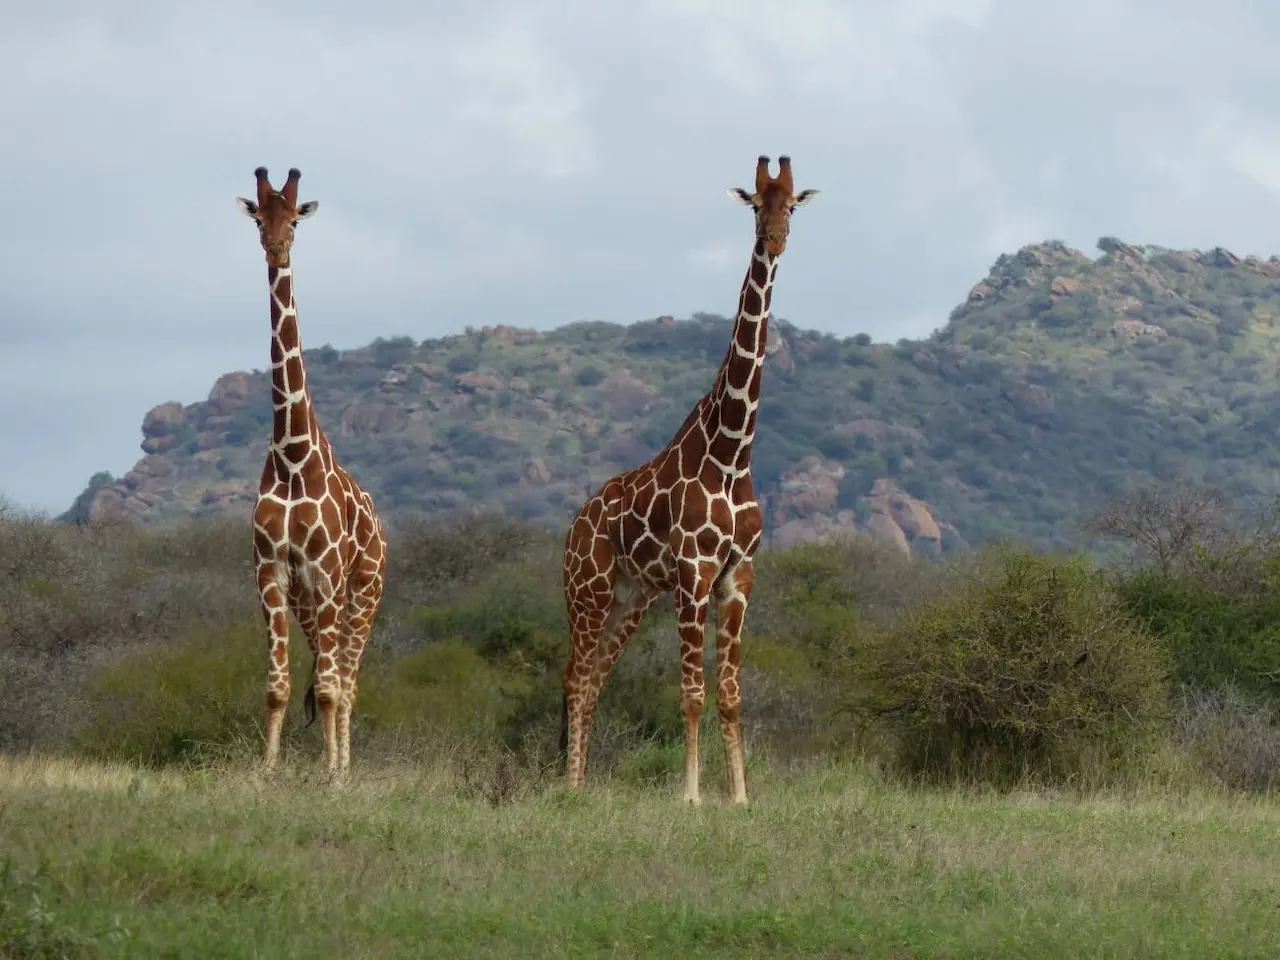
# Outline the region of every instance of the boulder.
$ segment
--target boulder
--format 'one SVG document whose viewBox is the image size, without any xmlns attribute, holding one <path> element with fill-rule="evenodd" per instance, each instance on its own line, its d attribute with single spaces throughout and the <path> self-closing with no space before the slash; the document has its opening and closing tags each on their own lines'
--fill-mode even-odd
<svg viewBox="0 0 1280 960">
<path fill-rule="evenodd" d="M 532 483 L 538 486 L 544 486 L 550 482 L 551 478 L 551 474 L 543 459 L 536 457 L 528 461 L 525 467 L 524 473 L 526 478 Z"/>
<path fill-rule="evenodd" d="M 796 366 L 788 340 L 776 324 L 768 328 L 766 347 L 766 355 L 769 359 L 770 364 L 788 374 L 794 373 Z"/>
<path fill-rule="evenodd" d="M 967 297 L 968 302 L 976 302 L 988 299 L 995 291 L 986 281 L 982 281 L 971 288 Z"/>
<path fill-rule="evenodd" d="M 840 463 L 826 461 L 816 455 L 805 458 L 795 467 L 783 473 L 779 483 L 779 490 L 774 499 L 774 511 L 775 523 L 782 524 L 791 519 L 800 519 L 823 513 L 834 514 L 838 499 L 839 481 L 845 476 L 845 467 Z"/>
<path fill-rule="evenodd" d="M 772 536 L 772 545 L 784 549 L 806 543 L 821 542 L 837 538 L 848 538 L 862 535 L 857 528 L 852 510 L 841 510 L 834 516 L 818 514 L 803 518 L 794 518 L 775 527 Z"/>
<path fill-rule="evenodd" d="M 229 414 L 248 403 L 257 394 L 265 403 L 269 398 L 269 393 L 255 388 L 255 378 L 253 374 L 241 371 L 226 374 L 218 378 L 210 392 L 208 399 L 209 413 L 214 414 Z"/>
<path fill-rule="evenodd" d="M 1112 335 L 1126 341 L 1132 341 L 1140 338 L 1148 338 L 1156 340 L 1164 340 L 1167 336 L 1167 330 L 1157 325 L 1149 324 L 1139 320 L 1122 319 L 1115 322 L 1112 331 Z"/>
<path fill-rule="evenodd" d="M 658 391 L 639 378 L 624 369 L 613 372 L 598 383 L 596 389 L 615 416 L 631 416 L 647 412 Z"/>
<path fill-rule="evenodd" d="M 1050 287 L 1050 295 L 1056 297 L 1063 297 L 1073 295 L 1081 289 L 1082 285 L 1081 281 L 1075 278 L 1061 276 L 1057 276 L 1052 281 Z"/>
<path fill-rule="evenodd" d="M 892 545 L 935 555 L 940 550 L 942 530 L 926 504 L 902 490 L 890 478 L 879 478 L 874 483 L 871 491 L 864 499 L 871 507 L 871 518 L 867 525 L 874 535 Z"/>
<path fill-rule="evenodd" d="M 144 438 L 141 446 L 145 453 L 160 453 L 170 448 L 176 444 L 186 424 L 185 410 L 180 402 L 168 402 L 152 408 L 144 417 L 142 427 Z"/>
<path fill-rule="evenodd" d="M 1003 397 L 1008 400 L 1016 406 L 1027 406 L 1045 409 L 1054 409 L 1054 398 L 1052 392 L 1044 386 L 1022 382 L 1004 386 L 1001 392 Z"/>
</svg>

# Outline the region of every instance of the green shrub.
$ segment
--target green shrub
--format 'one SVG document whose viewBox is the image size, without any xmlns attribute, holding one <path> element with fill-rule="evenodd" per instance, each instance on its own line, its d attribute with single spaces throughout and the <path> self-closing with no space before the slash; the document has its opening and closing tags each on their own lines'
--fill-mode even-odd
<svg viewBox="0 0 1280 960">
<path fill-rule="evenodd" d="M 748 609 L 745 631 L 748 635 L 764 635 L 774 638 L 785 638 L 785 644 L 814 664 L 826 663 L 835 651 L 843 650 L 862 625 L 857 605 L 859 596 L 850 580 L 852 571 L 845 545 L 807 544 L 784 552 L 770 553 L 757 564 L 756 582 L 760 584 Z"/>
<path fill-rule="evenodd" d="M 601 382 L 606 376 L 606 372 L 597 365 L 591 364 L 578 370 L 574 378 L 578 384 L 585 387 L 593 386 Z"/>
<path fill-rule="evenodd" d="M 266 644 L 264 627 L 259 621 L 191 637 L 168 648 L 129 655 L 109 665 L 88 687 L 88 708 L 97 716 L 77 732 L 73 742 L 82 751 L 97 758 L 137 762 L 152 766 L 196 760 L 211 751 L 220 753 L 258 737 L 265 715 Z"/>
<path fill-rule="evenodd" d="M 894 624 L 865 632 L 850 661 L 854 692 L 849 704 L 893 749 L 892 758 L 902 771 L 932 777 L 972 778 L 1007 783 L 1029 776 L 1054 780 L 1102 777 L 1147 746 L 1167 710 L 1169 659 L 1160 642 L 1128 615 L 1082 558 L 1057 559 L 1004 549 L 982 557 L 967 581 L 949 586 L 904 612 Z"/>
<path fill-rule="evenodd" d="M 1117 578 L 1113 587 L 1135 621 L 1143 624 L 1165 643 L 1172 655 L 1176 680 L 1202 692 L 1230 687 L 1280 708 L 1280 598 L 1268 593 L 1234 596 L 1214 589 L 1191 575 L 1142 570 Z"/>
<path fill-rule="evenodd" d="M 619 761 L 615 775 L 620 782 L 643 787 L 651 787 L 674 782 L 684 774 L 684 749 L 682 743 L 651 741 L 643 742 Z"/>
<path fill-rule="evenodd" d="M 476 737 L 490 735 L 503 718 L 507 708 L 502 696 L 502 678 L 472 646 L 455 639 L 431 643 L 403 657 L 375 659 L 362 669 L 356 712 L 358 722 L 371 733 L 389 731 L 422 733 L 441 732 Z"/>
</svg>

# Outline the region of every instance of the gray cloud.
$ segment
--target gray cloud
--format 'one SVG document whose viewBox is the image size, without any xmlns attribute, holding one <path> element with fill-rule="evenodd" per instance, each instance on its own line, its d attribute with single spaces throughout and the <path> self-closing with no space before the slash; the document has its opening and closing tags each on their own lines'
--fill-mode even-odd
<svg viewBox="0 0 1280 960">
<path fill-rule="evenodd" d="M 431 337 L 494 321 L 545 327 L 585 318 L 629 322 L 663 313 L 730 312 L 749 248 L 749 217 L 723 190 L 750 181 L 756 154 L 792 154 L 800 183 L 824 192 L 798 215 L 773 306 L 798 325 L 892 340 L 933 330 L 1000 252 L 1053 236 L 1090 251 L 1097 236 L 1270 254 L 1280 188 L 1280 111 L 1273 105 L 1280 12 L 1240 0 L 1206 6 L 1183 0 L 901 0 L 891 5 L 843 0 L 650 0 L 634 3 L 537 2 L 304 4 L 194 6 L 123 0 L 107 10 L 86 0 L 8 10 L 0 48 L 0 85 L 23 94 L 0 99 L 0 177 L 7 187 L 0 231 L 0 397 L 10 414 L 0 426 L 0 492 L 30 505 L 61 510 L 97 468 L 123 472 L 136 459 L 140 416 L 155 402 L 203 398 L 218 373 L 266 364 L 266 301 L 262 252 L 231 198 L 251 192 L 253 167 L 303 170 L 302 196 L 320 201 L 319 214 L 300 229 L 295 258 L 304 342 L 354 346 L 379 336 Z"/>
</svg>

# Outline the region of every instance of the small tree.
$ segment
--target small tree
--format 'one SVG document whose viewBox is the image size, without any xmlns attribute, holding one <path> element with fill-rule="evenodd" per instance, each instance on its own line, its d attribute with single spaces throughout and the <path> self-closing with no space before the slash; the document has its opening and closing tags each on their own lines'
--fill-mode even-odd
<svg viewBox="0 0 1280 960">
<path fill-rule="evenodd" d="M 863 634 L 850 661 L 852 697 L 849 705 L 890 742 L 897 765 L 911 773 L 1009 782 L 1028 774 L 1052 779 L 1093 778 L 1140 749 L 1166 711 L 1169 669 L 1167 651 L 1140 624 L 1129 617 L 1082 558 L 1056 559 L 1005 549 L 984 555 L 971 575 L 946 587 L 904 612 L 893 625 Z"/>
<path fill-rule="evenodd" d="M 1187 485 L 1170 490 L 1151 487 L 1128 493 L 1098 510 L 1084 524 L 1085 531 L 1136 546 L 1165 574 L 1194 556 L 1197 547 L 1203 547 L 1220 538 L 1224 527 L 1226 503 L 1221 491 Z"/>
</svg>

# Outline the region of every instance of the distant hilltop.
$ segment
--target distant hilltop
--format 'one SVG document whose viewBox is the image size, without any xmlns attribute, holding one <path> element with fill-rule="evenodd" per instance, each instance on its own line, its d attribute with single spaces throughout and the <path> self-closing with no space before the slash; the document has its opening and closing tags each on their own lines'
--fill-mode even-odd
<svg viewBox="0 0 1280 960">
<path fill-rule="evenodd" d="M 1008 535 L 1046 545 L 1070 540 L 1082 512 L 1124 487 L 1181 476 L 1270 500 L 1280 462 L 1277 321 L 1280 316 L 1280 259 L 1134 245 L 1107 237 L 1095 259 L 1054 240 L 1001 256 L 933 337 L 890 345 L 798 329 L 779 319 L 771 325 L 753 472 L 771 542 L 792 544 L 836 534 L 860 533 L 911 551 L 942 552 Z M 652 455 L 670 439 L 697 398 L 708 389 L 729 341 L 730 319 L 697 313 L 684 321 L 665 316 L 632 324 L 573 323 L 546 333 L 500 325 L 424 342 L 400 336 L 341 352 L 326 345 L 305 351 L 317 412 L 340 455 L 387 512 L 487 509 L 561 528 L 596 484 Z M 147 523 L 175 516 L 249 515 L 270 429 L 269 379 L 263 371 L 226 373 L 215 382 L 205 402 L 159 404 L 142 421 L 142 457 L 123 478 L 97 474 L 64 518 L 126 517 Z"/>
</svg>

